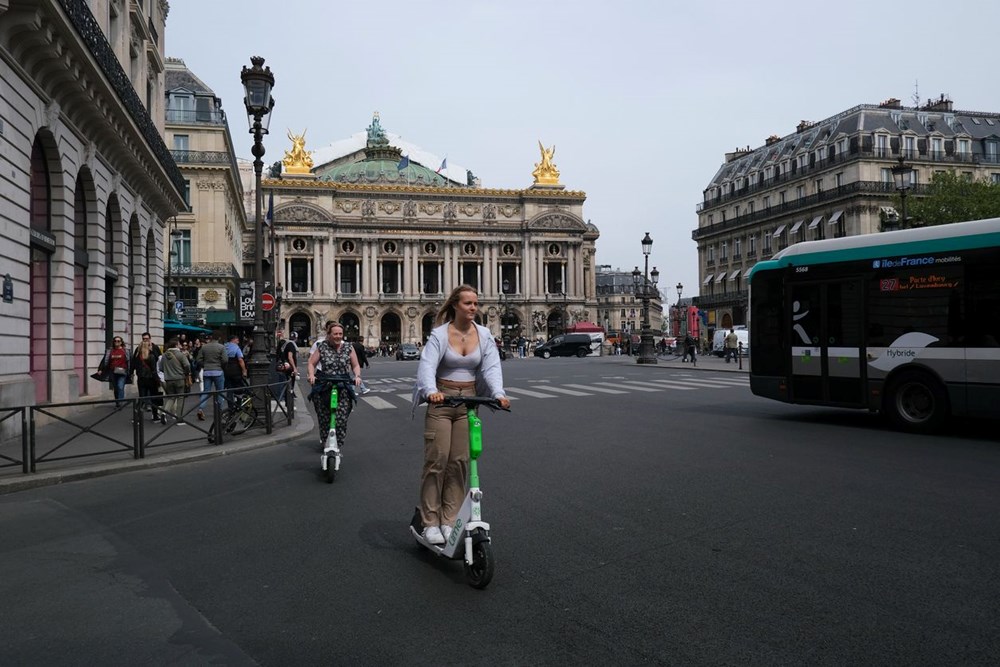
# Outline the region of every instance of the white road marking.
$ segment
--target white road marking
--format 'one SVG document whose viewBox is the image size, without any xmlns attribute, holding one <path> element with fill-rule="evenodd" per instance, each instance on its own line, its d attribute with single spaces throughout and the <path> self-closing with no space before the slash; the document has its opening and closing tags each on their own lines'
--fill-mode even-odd
<svg viewBox="0 0 1000 667">
<path fill-rule="evenodd" d="M 545 390 L 574 396 L 587 396 L 592 394 L 584 392 L 567 389 L 557 386 L 553 386 L 549 385 L 544 387 Z M 578 385 L 566 385 L 569 386 L 580 386 Z"/>
<path fill-rule="evenodd" d="M 568 384 L 564 386 L 580 389 L 610 394 L 625 394 L 629 392 L 613 389 L 609 389 L 590 385 L 572 384 Z"/>
<path fill-rule="evenodd" d="M 618 383 L 603 382 L 599 383 L 595 383 L 603 386 L 607 386 L 617 388 L 625 388 L 638 391 L 653 392 L 662 391 L 664 387 L 656 388 L 652 388 L 644 386 L 632 385 L 625 383 Z"/>
<path fill-rule="evenodd" d="M 359 399 L 365 402 L 373 408 L 377 410 L 392 409 L 396 409 L 396 406 L 382 398 L 375 396 L 364 396 Z"/>
<path fill-rule="evenodd" d="M 551 395 L 520 388 L 512 387 L 508 386 L 504 388 L 506 392 L 513 392 L 536 398 L 554 398 L 556 397 Z"/>
</svg>

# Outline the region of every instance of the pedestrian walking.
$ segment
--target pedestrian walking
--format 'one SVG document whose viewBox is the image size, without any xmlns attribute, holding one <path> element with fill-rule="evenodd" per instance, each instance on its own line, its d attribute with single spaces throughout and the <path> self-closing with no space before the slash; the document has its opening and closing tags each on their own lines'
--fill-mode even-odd
<svg viewBox="0 0 1000 667">
<path fill-rule="evenodd" d="M 732 327 L 724 340 L 724 354 L 726 363 L 729 363 L 731 359 L 736 359 L 740 343 L 739 338 Z"/>
<path fill-rule="evenodd" d="M 169 341 L 168 348 L 160 358 L 160 363 L 164 377 L 164 385 L 167 396 L 165 400 L 165 408 L 168 413 L 174 416 L 177 425 L 184 425 L 183 418 L 185 395 L 191 384 L 191 368 L 190 361 L 180 348 L 179 340 L 175 337 Z"/>
<path fill-rule="evenodd" d="M 143 400 L 144 410 L 149 409 L 152 415 L 152 421 L 160 421 L 165 424 L 165 417 L 161 414 L 159 409 L 162 405 L 160 394 L 161 383 L 157 371 L 157 367 L 160 355 L 159 349 L 151 340 L 148 333 L 144 333 L 141 342 L 134 352 L 132 360 L 132 368 L 134 369 L 139 398 Z"/>
<path fill-rule="evenodd" d="M 130 379 L 130 371 L 129 356 L 124 346 L 124 340 L 118 336 L 114 336 L 112 343 L 112 347 L 107 350 L 98 369 L 98 375 L 108 382 L 114 394 L 116 410 L 124 405 L 125 385 Z"/>
<path fill-rule="evenodd" d="M 227 355 L 224 345 L 218 340 L 222 337 L 218 334 L 210 334 L 205 344 L 201 345 L 196 355 L 196 361 L 202 369 L 202 390 L 197 412 L 197 420 L 205 421 L 204 407 L 211 392 L 216 390 L 215 401 L 222 409 L 224 399 L 222 393 L 225 388 L 224 368 L 227 361 Z"/>
</svg>

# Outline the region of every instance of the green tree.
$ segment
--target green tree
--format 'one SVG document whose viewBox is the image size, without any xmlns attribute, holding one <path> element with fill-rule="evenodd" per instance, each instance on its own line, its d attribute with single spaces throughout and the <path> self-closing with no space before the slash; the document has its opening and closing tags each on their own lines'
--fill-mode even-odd
<svg viewBox="0 0 1000 667">
<path fill-rule="evenodd" d="M 925 195 L 916 196 L 910 195 L 907 202 L 907 215 L 911 225 L 938 225 L 970 220 L 1000 217 L 1000 184 L 987 179 L 971 180 L 952 171 L 935 173 Z M 896 207 L 900 208 L 899 196 L 896 196 Z"/>
</svg>

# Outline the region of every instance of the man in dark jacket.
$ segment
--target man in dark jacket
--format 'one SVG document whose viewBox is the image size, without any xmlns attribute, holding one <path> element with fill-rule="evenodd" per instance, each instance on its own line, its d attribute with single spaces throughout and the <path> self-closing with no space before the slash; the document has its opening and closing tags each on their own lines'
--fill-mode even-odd
<svg viewBox="0 0 1000 667">
<path fill-rule="evenodd" d="M 359 365 L 362 369 L 370 366 L 365 348 L 359 341 L 353 341 L 351 344 L 358 359 Z M 371 390 L 362 382 L 359 392 L 363 395 L 369 393 Z"/>
</svg>

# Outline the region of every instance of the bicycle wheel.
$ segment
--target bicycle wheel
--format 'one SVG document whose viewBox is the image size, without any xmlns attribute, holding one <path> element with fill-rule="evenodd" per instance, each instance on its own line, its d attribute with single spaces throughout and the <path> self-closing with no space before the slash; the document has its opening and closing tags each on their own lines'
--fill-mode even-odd
<svg viewBox="0 0 1000 667">
<path fill-rule="evenodd" d="M 256 409 L 251 405 L 238 410 L 233 416 L 227 429 L 231 434 L 236 435 L 244 433 L 256 422 L 257 418 Z"/>
</svg>

